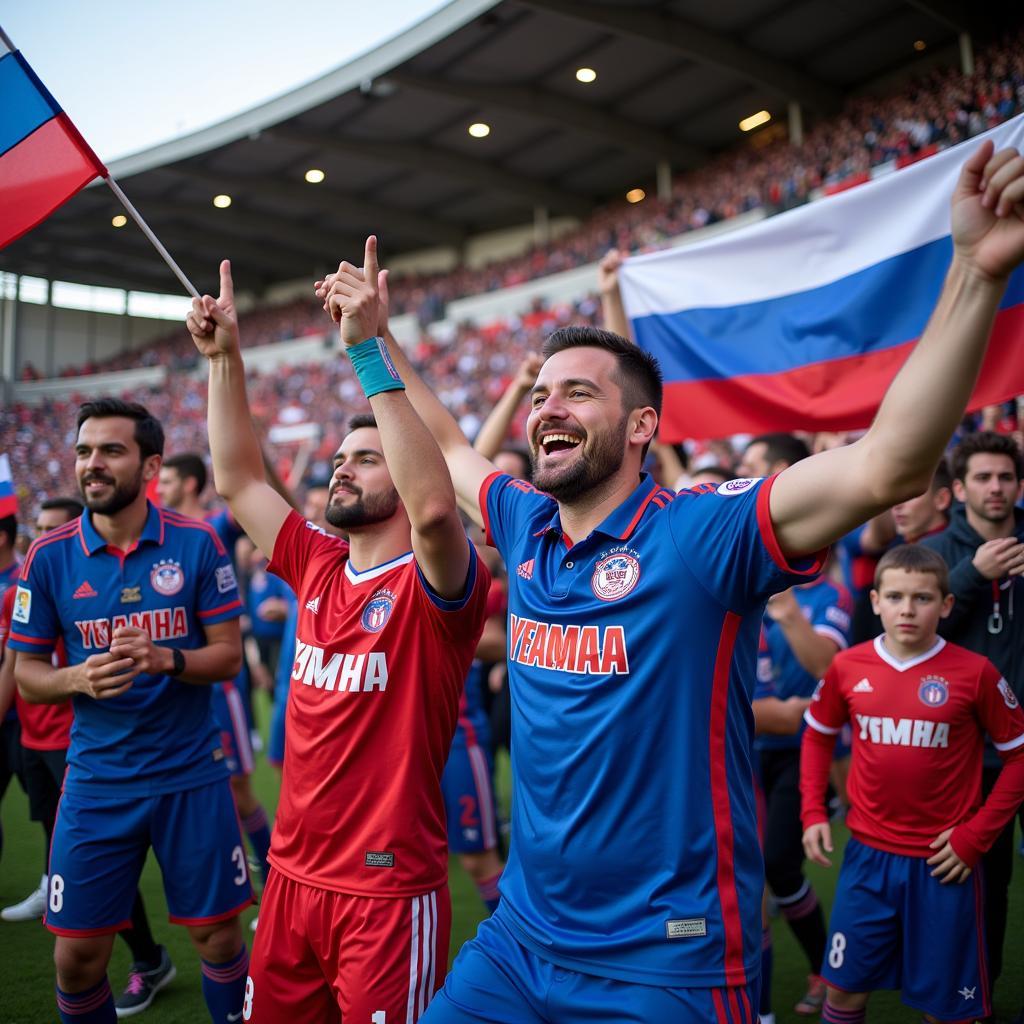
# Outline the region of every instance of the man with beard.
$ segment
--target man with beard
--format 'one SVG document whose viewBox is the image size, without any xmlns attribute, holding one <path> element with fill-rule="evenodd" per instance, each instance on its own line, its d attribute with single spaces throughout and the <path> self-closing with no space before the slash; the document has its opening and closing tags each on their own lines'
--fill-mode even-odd
<svg viewBox="0 0 1024 1024">
<path fill-rule="evenodd" d="M 75 716 L 64 788 L 52 842 L 46 926 L 56 934 L 57 1002 L 61 1022 L 111 1024 L 117 1016 L 106 973 L 115 933 L 127 926 L 146 852 L 152 847 L 161 865 L 171 921 L 186 925 L 202 961 L 202 990 L 213 1022 L 223 1024 L 240 1014 L 248 958 L 237 916 L 253 900 L 241 837 L 218 736 L 210 710 L 210 684 L 235 674 L 241 659 L 238 591 L 226 552 L 210 527 L 148 503 L 144 486 L 159 473 L 164 439 L 162 427 L 141 405 L 102 398 L 80 407 L 74 470 L 87 511 L 79 518 L 35 541 L 25 561 L 15 601 L 9 647 L 17 651 L 16 680 L 25 700 L 50 704 L 72 698 Z M 50 657 L 58 641 L 63 641 L 68 667 L 54 667 Z"/>
<path fill-rule="evenodd" d="M 455 728 L 459 697 L 484 621 L 490 576 L 467 539 L 441 452 L 410 404 L 379 339 L 381 310 L 376 267 L 376 238 L 369 238 L 365 250 L 366 279 L 342 262 L 331 309 L 373 414 L 355 417 L 335 457 L 326 516 L 331 525 L 348 533 L 348 542 L 329 535 L 291 510 L 265 479 L 247 402 L 229 264 L 221 264 L 221 298 L 196 300 L 186 322 L 199 351 L 209 360 L 209 431 L 216 487 L 255 544 L 273 556 L 269 568 L 295 589 L 299 607 L 281 791 L 270 854 L 271 872 L 263 898 L 243 1013 L 245 1020 L 265 1024 L 335 1021 L 417 1021 L 444 976 L 450 926 L 446 826 L 440 780 Z"/>
<path fill-rule="evenodd" d="M 967 161 L 952 199 L 954 258 L 932 321 L 894 380 L 868 433 L 854 444 L 810 456 L 767 480 L 736 480 L 672 495 L 640 471 L 657 427 L 662 385 L 657 363 L 621 337 L 590 328 L 566 328 L 548 338 L 527 427 L 537 489 L 503 475 L 469 445 L 455 421 L 415 375 L 397 344 L 389 352 L 414 404 L 437 438 L 463 508 L 474 509 L 509 568 L 509 650 L 514 736 L 512 841 L 498 908 L 464 949 L 425 1018 L 432 1023 L 731 1020 L 752 1020 L 760 968 L 762 871 L 751 788 L 751 693 L 761 619 L 767 597 L 817 573 L 822 548 L 870 517 L 924 490 L 967 402 L 1008 277 L 1024 257 L 1024 162 L 1013 149 L 996 154 L 986 142 Z M 329 308 L 352 287 L 340 274 L 316 287 Z"/>
<path fill-rule="evenodd" d="M 941 624 L 940 633 L 948 639 L 990 659 L 1002 673 L 1019 700 L 1024 694 L 1024 519 L 1024 512 L 1015 505 L 1021 494 L 1022 454 L 1012 439 L 989 431 L 966 435 L 952 453 L 953 494 L 957 500 L 946 531 L 925 538 L 922 543 L 942 555 L 950 569 L 950 587 L 955 599 L 951 615 Z M 983 858 L 985 881 L 985 919 L 990 981 L 993 985 L 1001 972 L 1009 887 L 1013 866 L 1013 821 L 1009 822 Z M 983 763 L 983 794 L 987 797 L 998 779 L 1003 762 L 988 742 Z"/>
</svg>

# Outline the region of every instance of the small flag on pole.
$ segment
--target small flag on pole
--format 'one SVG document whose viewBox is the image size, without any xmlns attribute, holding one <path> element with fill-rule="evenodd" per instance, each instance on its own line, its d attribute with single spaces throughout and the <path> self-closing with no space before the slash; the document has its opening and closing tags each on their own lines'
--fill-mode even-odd
<svg viewBox="0 0 1024 1024">
<path fill-rule="evenodd" d="M 0 198 L 0 249 L 33 228 L 97 176 L 106 176 L 107 170 L 27 63 L 5 35 L 0 32 Z"/>
<path fill-rule="evenodd" d="M 7 453 L 1 453 L 0 458 L 0 518 L 18 514 L 18 503 L 14 488 L 9 459 Z"/>
</svg>

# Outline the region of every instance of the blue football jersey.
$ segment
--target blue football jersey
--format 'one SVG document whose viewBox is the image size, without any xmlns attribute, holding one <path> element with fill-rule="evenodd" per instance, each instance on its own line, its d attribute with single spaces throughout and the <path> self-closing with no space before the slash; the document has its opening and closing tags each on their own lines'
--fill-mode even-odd
<svg viewBox="0 0 1024 1024">
<path fill-rule="evenodd" d="M 239 617 L 241 608 L 234 572 L 226 552 L 213 530 L 203 522 L 150 505 L 144 530 L 137 544 L 127 552 L 109 547 L 94 527 L 89 513 L 34 541 L 23 567 L 9 642 L 18 651 L 49 654 L 62 638 L 70 665 L 109 649 L 112 632 L 121 625 L 140 626 L 156 643 L 188 649 L 205 645 L 204 626 Z M 168 676 L 141 674 L 124 694 L 103 701 L 76 694 L 65 787 L 66 791 L 130 797 L 184 790 L 227 777 L 218 735 L 210 711 L 210 687 L 182 682 Z"/>
<path fill-rule="evenodd" d="M 774 536 L 768 509 L 770 481 L 742 480 L 672 494 L 643 474 L 634 493 L 589 536 L 574 543 L 562 533 L 556 502 L 520 480 L 494 473 L 481 488 L 481 505 L 489 535 L 509 567 L 508 655 L 512 713 L 513 815 L 512 842 L 497 913 L 526 946 L 545 958 L 582 972 L 658 986 L 742 985 L 759 974 L 763 875 L 752 786 L 752 697 L 761 614 L 768 596 L 820 572 L 820 558 L 788 565 Z"/>
</svg>

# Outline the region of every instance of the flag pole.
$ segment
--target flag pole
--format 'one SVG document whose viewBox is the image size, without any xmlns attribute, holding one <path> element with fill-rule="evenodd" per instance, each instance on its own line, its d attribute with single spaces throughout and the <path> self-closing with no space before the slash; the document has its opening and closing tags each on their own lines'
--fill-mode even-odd
<svg viewBox="0 0 1024 1024">
<path fill-rule="evenodd" d="M 159 254 L 190 295 L 196 299 L 200 298 L 199 292 L 178 265 L 139 213 L 114 179 L 108 174 L 104 179 L 122 205 L 156 249 Z"/>
</svg>

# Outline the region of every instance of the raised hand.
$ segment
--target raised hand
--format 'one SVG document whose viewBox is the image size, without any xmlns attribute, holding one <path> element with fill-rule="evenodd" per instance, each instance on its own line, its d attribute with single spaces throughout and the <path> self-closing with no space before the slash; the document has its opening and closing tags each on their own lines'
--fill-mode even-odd
<svg viewBox="0 0 1024 1024">
<path fill-rule="evenodd" d="M 335 322 L 340 324 L 342 343 L 350 346 L 378 335 L 380 327 L 381 303 L 381 277 L 377 262 L 377 238 L 372 235 L 367 238 L 362 269 L 344 261 L 340 264 L 337 272 L 316 283 L 316 293 Z M 383 281 L 386 302 L 386 276 Z"/>
<path fill-rule="evenodd" d="M 220 297 L 216 300 L 208 295 L 192 300 L 192 309 L 186 317 L 186 325 L 198 350 L 207 358 L 214 358 L 238 351 L 240 345 L 237 314 L 235 307 L 230 262 L 224 259 L 220 265 Z"/>
<path fill-rule="evenodd" d="M 617 292 L 619 287 L 618 272 L 624 261 L 624 253 L 617 249 L 611 249 L 603 256 L 598 265 L 598 286 L 600 294 L 605 295 Z"/>
</svg>

